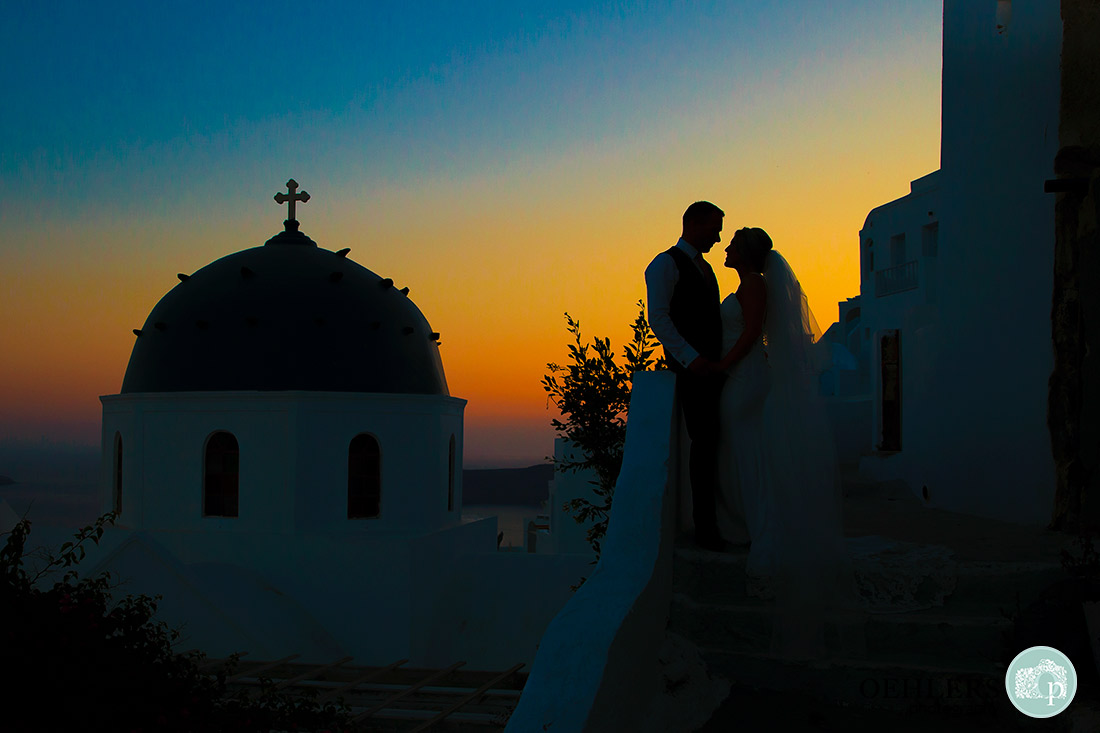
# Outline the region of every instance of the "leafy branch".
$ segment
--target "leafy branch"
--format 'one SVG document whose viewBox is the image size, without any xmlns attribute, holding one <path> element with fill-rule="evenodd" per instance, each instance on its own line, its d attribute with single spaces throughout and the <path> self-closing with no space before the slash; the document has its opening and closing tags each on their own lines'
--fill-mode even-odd
<svg viewBox="0 0 1100 733">
<path fill-rule="evenodd" d="M 589 482 L 594 485 L 595 502 L 581 496 L 563 504 L 563 509 L 571 513 L 579 524 L 591 523 L 585 535 L 598 557 L 601 551 L 601 541 L 606 532 L 615 484 L 621 469 L 630 396 L 635 372 L 668 368 L 663 357 L 653 358 L 658 343 L 647 323 L 643 301 L 638 300 L 639 313 L 632 324 L 632 339 L 623 349 L 623 364 L 617 363 L 609 338 L 596 338 L 590 345 L 582 338 L 580 322 L 565 313 L 567 328 L 574 341 L 568 345 L 569 360 L 565 365 L 547 363 L 549 374 L 542 378 L 542 387 L 563 417 L 550 420 L 554 430 L 578 451 L 577 455 L 552 460 L 558 473 L 591 470 L 597 479 Z"/>
</svg>

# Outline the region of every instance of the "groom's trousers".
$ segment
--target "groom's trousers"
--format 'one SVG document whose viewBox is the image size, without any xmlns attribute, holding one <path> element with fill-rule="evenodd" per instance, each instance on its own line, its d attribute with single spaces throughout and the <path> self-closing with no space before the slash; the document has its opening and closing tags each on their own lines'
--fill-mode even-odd
<svg viewBox="0 0 1100 733">
<path fill-rule="evenodd" d="M 693 520 L 697 539 L 706 542 L 718 542 L 720 538 L 717 521 L 717 466 L 720 422 L 719 417 L 719 399 L 725 378 L 724 374 L 702 376 L 681 370 L 676 377 L 677 394 L 684 416 L 688 434 L 691 440 L 689 465 L 692 494 Z"/>
</svg>

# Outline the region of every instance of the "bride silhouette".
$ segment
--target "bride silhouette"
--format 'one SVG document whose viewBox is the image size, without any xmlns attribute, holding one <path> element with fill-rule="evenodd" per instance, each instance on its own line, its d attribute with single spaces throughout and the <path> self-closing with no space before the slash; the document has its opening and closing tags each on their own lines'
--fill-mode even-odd
<svg viewBox="0 0 1100 733">
<path fill-rule="evenodd" d="M 818 393 L 815 337 L 820 336 L 798 279 L 764 230 L 757 228 L 738 229 L 726 251 L 725 266 L 737 270 L 741 281 L 738 290 L 721 303 L 723 369 L 728 373 L 720 398 L 718 517 L 720 528 L 733 534 L 741 515 L 752 539 L 746 565 L 750 593 L 775 600 L 772 652 L 795 658 L 816 658 L 846 646 L 861 646 L 853 631 L 858 628 L 858 596 L 842 530 L 841 491 L 833 438 L 824 405 Z"/>
</svg>

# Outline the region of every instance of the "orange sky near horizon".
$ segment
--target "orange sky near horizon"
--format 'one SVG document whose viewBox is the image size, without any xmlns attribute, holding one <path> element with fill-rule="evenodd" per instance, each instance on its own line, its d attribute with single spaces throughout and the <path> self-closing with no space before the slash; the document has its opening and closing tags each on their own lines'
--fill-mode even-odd
<svg viewBox="0 0 1100 733">
<path fill-rule="evenodd" d="M 467 442 L 484 442 L 484 460 L 523 462 L 552 452 L 551 416 L 540 382 L 548 361 L 565 361 L 568 338 L 563 313 L 580 319 L 585 337 L 609 336 L 618 351 L 624 346 L 639 300 L 645 297 L 643 270 L 653 256 L 677 240 L 681 210 L 694 198 L 647 183 L 603 198 L 597 191 L 543 180 L 553 199 L 522 191 L 531 183 L 514 178 L 464 188 L 462 196 L 443 199 L 420 191 L 406 195 L 378 191 L 361 202 L 311 185 L 313 200 L 298 210 L 303 229 L 325 249 L 352 248 L 350 258 L 405 287 L 441 337 L 441 351 L 452 395 L 466 399 Z M 7 283 L 0 331 L 16 335 L 0 368 L 5 391 L 0 437 L 45 435 L 88 444 L 98 442 L 99 396 L 118 391 L 134 337 L 154 303 L 176 283 L 175 272 L 190 273 L 222 255 L 262 243 L 281 228 L 280 208 L 262 199 L 255 206 L 267 219 L 248 231 L 210 219 L 183 230 L 177 223 L 147 221 L 126 230 L 112 222 L 27 233 L 21 258 L 6 257 L 5 265 L 21 276 Z M 823 330 L 836 319 L 836 301 L 859 294 L 857 232 L 871 207 L 907 192 L 908 180 L 933 170 L 927 151 L 915 150 L 896 164 L 913 174 L 899 177 L 873 170 L 844 183 L 803 178 L 786 187 L 803 203 L 799 212 L 784 210 L 791 195 L 770 197 L 782 188 L 781 174 L 759 188 L 716 179 L 695 188 L 727 211 L 723 241 L 708 254 L 724 294 L 737 289 L 736 273 L 722 268 L 722 249 L 738 226 L 763 226 L 799 274 Z M 65 263 L 42 256 L 61 240 L 73 241 Z M 447 241 L 424 258 L 419 242 Z M 512 453 L 500 446 L 523 433 Z"/>
</svg>

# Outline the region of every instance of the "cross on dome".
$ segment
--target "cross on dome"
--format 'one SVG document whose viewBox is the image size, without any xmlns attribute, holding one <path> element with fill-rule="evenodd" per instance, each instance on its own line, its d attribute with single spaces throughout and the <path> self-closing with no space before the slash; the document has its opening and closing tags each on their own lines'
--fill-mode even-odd
<svg viewBox="0 0 1100 733">
<path fill-rule="evenodd" d="M 298 184 L 294 179 L 290 179 L 287 183 L 288 193 L 285 194 L 281 192 L 275 194 L 274 199 L 278 204 L 288 203 L 288 217 L 287 221 L 288 227 L 290 222 L 296 222 L 295 209 L 295 205 L 298 200 L 304 203 L 310 201 L 310 195 L 306 191 L 297 192 Z"/>
</svg>

